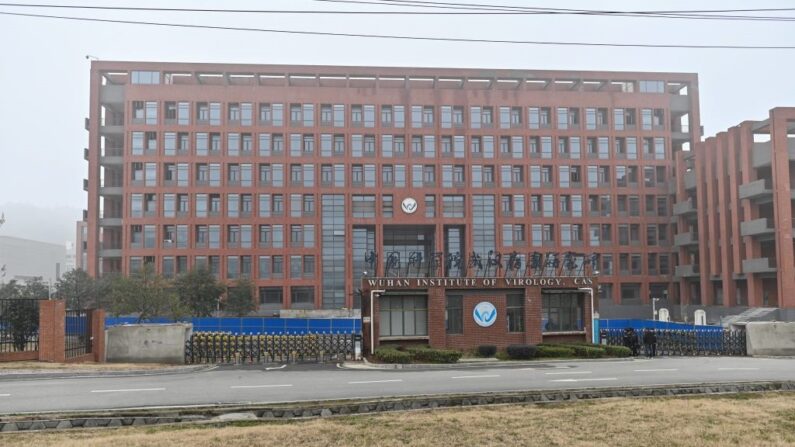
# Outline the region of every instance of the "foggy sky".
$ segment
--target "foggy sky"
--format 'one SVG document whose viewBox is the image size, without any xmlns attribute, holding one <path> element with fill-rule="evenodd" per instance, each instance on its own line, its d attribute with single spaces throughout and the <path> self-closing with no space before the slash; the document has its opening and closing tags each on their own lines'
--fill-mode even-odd
<svg viewBox="0 0 795 447">
<path fill-rule="evenodd" d="M 15 213 L 16 224 L 0 228 L 0 234 L 43 239 L 47 233 L 69 234 L 85 205 L 86 195 L 81 186 L 88 168 L 81 151 L 88 143 L 82 120 L 88 115 L 89 54 L 104 60 L 400 66 L 491 68 L 662 71 L 695 72 L 699 74 L 701 118 L 707 136 L 749 119 L 765 119 L 770 108 L 795 104 L 792 75 L 794 51 L 631 49 L 419 42 L 372 39 L 304 36 L 246 32 L 180 29 L 133 25 L 90 23 L 0 16 L 0 90 L 0 212 L 7 203 L 17 203 L 55 211 L 43 230 L 32 230 L 29 222 L 39 221 L 41 213 Z M 14 8 L 13 12 L 23 12 L 286 29 L 502 39 L 700 44 L 795 44 L 791 23 L 682 20 L 580 16 L 326 16 L 103 12 Z M 684 9 L 788 7 L 787 2 L 695 1 L 550 1 L 468 0 L 475 3 L 580 8 L 643 9 Z M 297 0 L 289 1 L 168 1 L 102 2 L 77 0 L 67 3 L 167 7 L 307 9 L 364 9 L 368 7 Z"/>
</svg>

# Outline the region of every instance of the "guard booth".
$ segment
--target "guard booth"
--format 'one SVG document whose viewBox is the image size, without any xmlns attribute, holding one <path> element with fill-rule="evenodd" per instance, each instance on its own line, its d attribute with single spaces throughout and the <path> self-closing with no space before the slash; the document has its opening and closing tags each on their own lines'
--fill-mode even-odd
<svg viewBox="0 0 795 447">
<path fill-rule="evenodd" d="M 547 274 L 526 275 L 435 277 L 401 277 L 397 276 L 364 278 L 362 282 L 362 304 L 364 351 L 368 356 L 380 345 L 424 344 L 436 348 L 471 349 L 481 345 L 492 345 L 503 348 L 511 344 L 528 344 L 593 341 L 592 316 L 596 279 L 594 275 L 563 276 L 558 269 Z"/>
</svg>

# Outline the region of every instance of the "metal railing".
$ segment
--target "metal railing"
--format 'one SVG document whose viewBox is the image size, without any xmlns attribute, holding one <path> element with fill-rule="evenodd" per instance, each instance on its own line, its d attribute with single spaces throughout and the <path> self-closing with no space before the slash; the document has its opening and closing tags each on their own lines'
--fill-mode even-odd
<svg viewBox="0 0 795 447">
<path fill-rule="evenodd" d="M 310 362 L 341 361 L 354 358 L 354 342 L 356 333 L 287 335 L 236 335 L 218 332 L 199 332 L 192 335 L 185 345 L 185 360 L 187 364 L 219 363 L 236 364 L 253 364 L 279 362 Z"/>
<path fill-rule="evenodd" d="M 65 357 L 68 359 L 92 353 L 91 321 L 89 313 L 81 310 L 67 310 L 65 318 Z"/>
<path fill-rule="evenodd" d="M 0 299 L 0 353 L 21 352 L 33 352 L 39 350 L 39 300 L 27 299 Z"/>
</svg>

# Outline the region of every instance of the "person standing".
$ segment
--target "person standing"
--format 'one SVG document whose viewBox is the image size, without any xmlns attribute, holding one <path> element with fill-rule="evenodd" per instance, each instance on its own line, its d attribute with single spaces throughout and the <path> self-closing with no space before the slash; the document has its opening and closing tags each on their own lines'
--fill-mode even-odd
<svg viewBox="0 0 795 447">
<path fill-rule="evenodd" d="M 643 336 L 643 340 L 644 348 L 647 358 L 652 358 L 656 356 L 656 336 L 655 331 L 649 328 L 645 328 Z"/>
</svg>

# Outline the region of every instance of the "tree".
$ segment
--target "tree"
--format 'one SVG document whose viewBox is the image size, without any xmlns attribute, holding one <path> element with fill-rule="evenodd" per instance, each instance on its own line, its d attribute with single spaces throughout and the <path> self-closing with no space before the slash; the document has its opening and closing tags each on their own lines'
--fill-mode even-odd
<svg viewBox="0 0 795 447">
<path fill-rule="evenodd" d="M 55 287 L 59 298 L 66 300 L 67 309 L 82 309 L 91 307 L 96 305 L 96 282 L 88 273 L 81 269 L 74 269 L 65 273 L 57 282 Z"/>
<path fill-rule="evenodd" d="M 211 316 L 213 311 L 216 310 L 219 300 L 224 291 L 224 286 L 216 280 L 214 276 L 207 268 L 199 267 L 178 276 L 175 281 L 175 288 L 180 300 L 187 308 L 193 316 L 200 317 L 204 317 Z"/>
<path fill-rule="evenodd" d="M 50 290 L 48 286 L 43 283 L 40 279 L 36 278 L 36 279 L 26 281 L 26 284 L 20 289 L 21 293 L 20 298 L 27 299 L 40 299 L 45 300 L 49 299 L 50 295 Z"/>
<path fill-rule="evenodd" d="M 228 288 L 227 297 L 225 303 L 225 310 L 227 313 L 241 317 L 251 312 L 255 309 L 255 305 L 253 299 L 254 284 L 249 278 L 241 278 L 236 282 L 235 286 Z"/>
<path fill-rule="evenodd" d="M 110 311 L 115 315 L 123 315 L 136 314 L 138 317 L 137 324 L 154 316 L 168 315 L 176 320 L 184 316 L 185 310 L 181 304 L 178 295 L 170 282 L 160 275 L 156 274 L 151 264 L 146 264 L 141 270 L 128 277 L 118 276 L 113 279 L 110 286 Z"/>
</svg>

